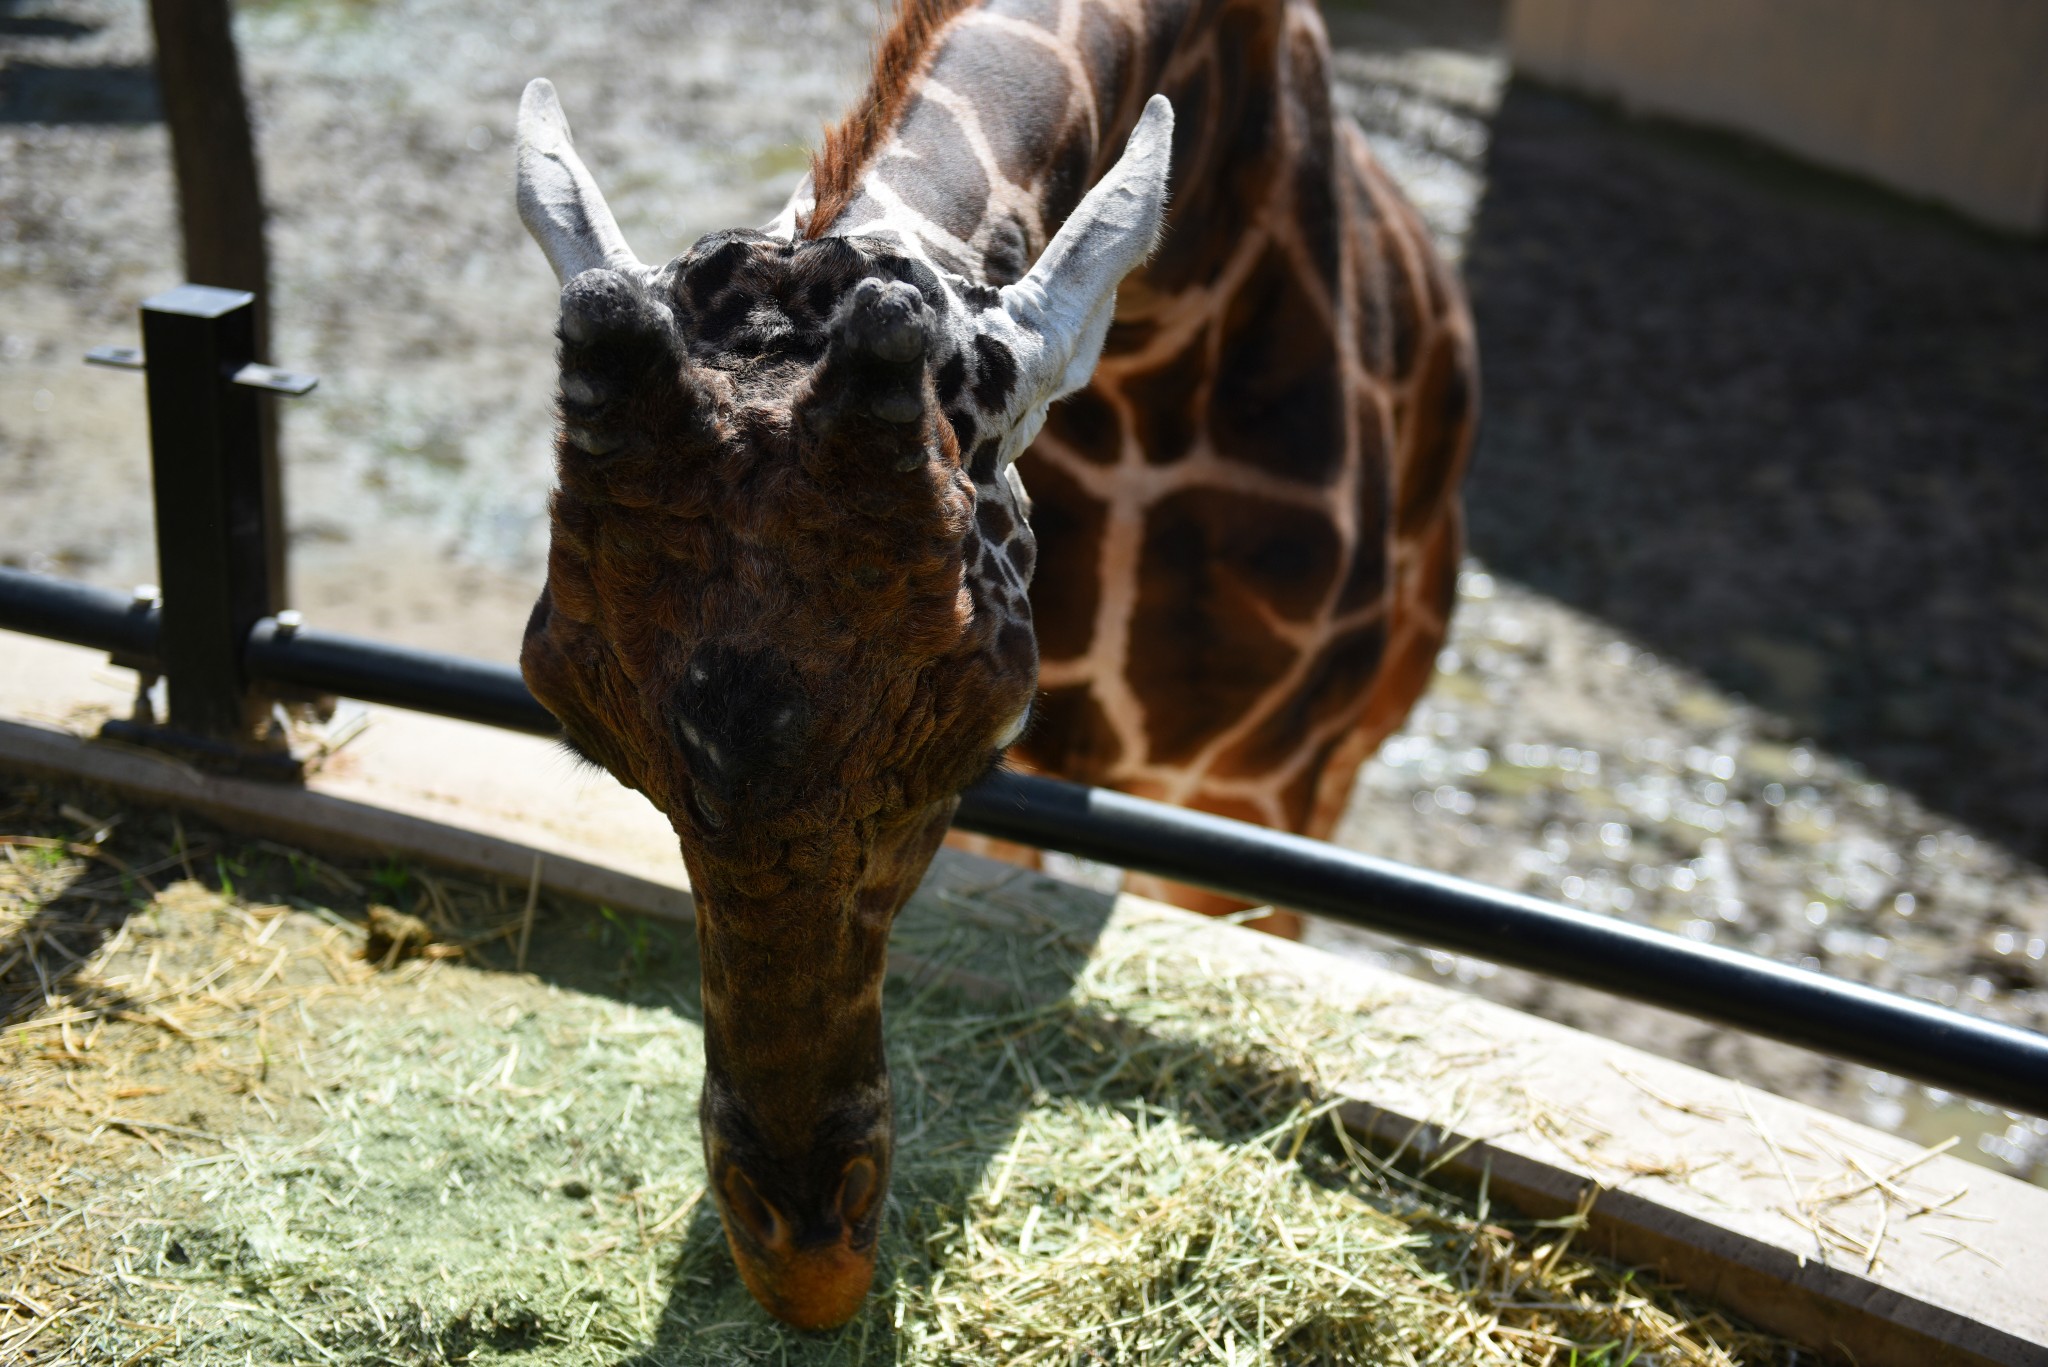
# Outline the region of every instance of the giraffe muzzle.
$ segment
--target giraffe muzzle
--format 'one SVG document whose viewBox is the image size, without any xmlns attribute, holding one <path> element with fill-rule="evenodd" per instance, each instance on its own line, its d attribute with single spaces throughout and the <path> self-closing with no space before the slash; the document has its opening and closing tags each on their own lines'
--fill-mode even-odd
<svg viewBox="0 0 2048 1367">
<path fill-rule="evenodd" d="M 845 1163 L 828 1209 L 799 1220 L 765 1196 L 737 1163 L 729 1164 L 714 1187 L 729 1247 L 744 1284 L 760 1305 L 775 1317 L 800 1329 L 816 1331 L 838 1328 L 855 1315 L 870 1289 L 876 1263 L 876 1225 L 885 1182 L 874 1159 L 862 1154 Z"/>
</svg>

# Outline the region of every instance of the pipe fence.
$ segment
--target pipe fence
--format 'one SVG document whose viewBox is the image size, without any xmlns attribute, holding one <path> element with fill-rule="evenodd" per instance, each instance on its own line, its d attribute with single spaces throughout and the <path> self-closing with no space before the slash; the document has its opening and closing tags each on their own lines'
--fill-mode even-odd
<svg viewBox="0 0 2048 1367">
<path fill-rule="evenodd" d="M 511 667 L 308 628 L 291 612 L 270 612 L 269 553 L 281 531 L 265 520 L 256 406 L 266 393 L 306 393 L 312 380 L 253 362 L 252 295 L 185 285 L 142 304 L 146 356 L 104 349 L 88 359 L 146 371 L 162 595 L 129 595 L 0 567 L 0 627 L 109 652 L 116 663 L 167 679 L 167 718 L 109 725 L 114 734 L 247 773 L 295 778 L 290 758 L 250 744 L 252 712 L 279 695 L 337 694 L 525 732 L 552 735 L 558 727 Z M 1122 794 L 1029 775 L 999 771 L 964 795 L 954 824 L 974 832 L 1101 861 L 1520 968 L 1792 1044 L 2027 1113 L 2048 1116 L 2048 1037 L 1890 992 L 1277 831 Z"/>
</svg>

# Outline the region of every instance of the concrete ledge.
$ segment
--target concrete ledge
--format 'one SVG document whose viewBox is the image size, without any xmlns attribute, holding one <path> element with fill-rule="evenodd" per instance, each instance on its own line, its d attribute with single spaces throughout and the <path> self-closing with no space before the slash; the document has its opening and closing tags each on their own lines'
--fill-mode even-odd
<svg viewBox="0 0 2048 1367">
<path fill-rule="evenodd" d="M 1048 925 L 1107 954 L 1165 945 L 1374 1016 L 1400 1043 L 1395 1063 L 1365 1084 L 1341 1084 L 1348 1126 L 1401 1171 L 1472 1187 L 1536 1217 L 1586 1213 L 1581 1241 L 1689 1287 L 1762 1325 L 1854 1367 L 2048 1363 L 2048 1192 L 1837 1117 L 1471 997 L 1128 896 L 1111 899 L 948 850 L 941 855 L 901 924 L 891 971 L 942 975 L 969 989 L 1001 990 L 975 959 L 1028 921 L 1034 938 Z M 364 735 L 301 789 L 213 778 L 149 753 L 87 741 L 60 722 L 83 698 L 82 727 L 124 686 L 88 653 L 0 634 L 0 768 L 83 780 L 311 847 L 399 854 L 523 882 L 538 865 L 548 887 L 640 913 L 688 920 L 694 908 L 665 823 L 634 795 L 572 769 L 543 742 L 430 718 L 374 710 Z M 1008 928 L 964 909 L 972 896 L 1003 884 L 1031 901 Z"/>
</svg>

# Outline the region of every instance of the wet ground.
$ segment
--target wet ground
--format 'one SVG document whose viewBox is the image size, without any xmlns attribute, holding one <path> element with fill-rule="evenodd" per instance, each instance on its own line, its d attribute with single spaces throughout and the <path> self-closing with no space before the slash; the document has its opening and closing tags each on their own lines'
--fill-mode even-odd
<svg viewBox="0 0 2048 1367">
<path fill-rule="evenodd" d="M 1486 367 L 1485 422 L 1469 491 L 1473 560 L 1444 673 L 1407 728 L 1366 769 L 1341 837 L 1353 845 L 2040 1027 L 2048 1026 L 2048 460 L 2048 255 L 1732 140 L 1639 122 L 1507 79 L 1496 4 L 1364 0 L 1329 7 L 1341 95 L 1468 275 Z M 490 0 L 271 0 L 240 10 L 272 207 L 278 360 L 326 377 L 285 416 L 296 598 L 317 623 L 509 658 L 539 569 L 547 464 L 552 282 L 509 207 L 509 121 L 525 79 L 552 76 L 629 236 L 651 257 L 713 228 L 762 221 L 786 194 L 809 140 L 855 89 L 872 16 L 860 5 L 595 3 L 549 14 Z M 143 7 L 114 0 L 13 1 L 0 20 L 0 559 L 119 586 L 153 577 L 137 380 L 76 364 L 89 344 L 132 341 L 134 301 L 177 280 L 164 136 L 154 118 Z M 2048 1176 L 2048 1128 L 1599 996 L 1322 927 L 1319 938 L 1934 1140 L 1959 1130 L 1983 1162 Z"/>
</svg>

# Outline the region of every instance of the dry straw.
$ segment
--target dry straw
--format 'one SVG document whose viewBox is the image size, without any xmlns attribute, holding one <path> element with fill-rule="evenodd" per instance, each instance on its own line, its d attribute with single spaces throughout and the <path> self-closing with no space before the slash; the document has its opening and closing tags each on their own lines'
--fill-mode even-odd
<svg viewBox="0 0 2048 1367">
<path fill-rule="evenodd" d="M 307 1362 L 1160 1364 L 1209 1363 L 1672 1365 L 1796 1362 L 1798 1352 L 1572 1248 L 1581 1217 L 1535 1223 L 1442 1193 L 1357 1147 L 1336 1120 L 1334 1083 L 1401 1065 L 1403 1050 L 1356 1013 L 1139 942 L 1106 939 L 1054 999 L 957 994 L 938 981 L 892 985 L 891 1049 L 902 1145 L 877 1291 L 864 1315 L 836 1335 L 801 1335 L 766 1321 L 737 1284 L 704 1201 L 692 1112 L 700 1059 L 688 939 L 609 913 L 418 871 L 334 866 L 289 848 L 185 830 L 146 812 L 91 820 L 106 800 L 0 789 L 0 1057 L 0 1362 Z M 372 902 L 400 905 L 435 941 L 423 954 L 412 931 L 366 961 L 364 924 Z M 1016 963 L 1060 952 L 1058 936 L 1033 929 L 1004 953 Z M 149 872 L 195 873 L 153 894 Z"/>
</svg>

